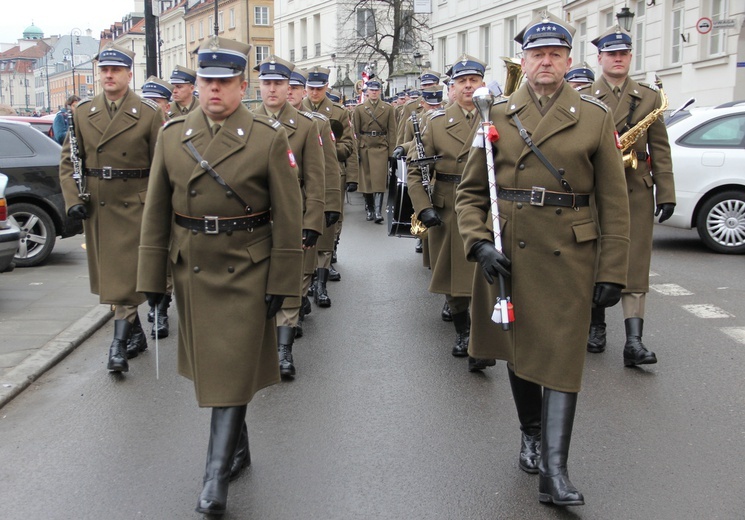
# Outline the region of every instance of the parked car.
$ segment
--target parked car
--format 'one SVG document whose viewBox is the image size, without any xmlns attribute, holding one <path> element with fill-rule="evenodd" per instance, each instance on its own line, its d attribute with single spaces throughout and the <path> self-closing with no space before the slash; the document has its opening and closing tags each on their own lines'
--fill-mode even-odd
<svg viewBox="0 0 745 520">
<path fill-rule="evenodd" d="M 0 116 L 0 119 L 14 121 L 26 122 L 44 134 L 51 138 L 54 138 L 53 125 L 55 114 L 38 117 L 26 116 L 12 116 L 6 115 Z"/>
<path fill-rule="evenodd" d="M 712 250 L 720 253 L 745 254 L 745 105 L 734 103 L 711 108 L 696 108 L 678 113 L 668 124 L 668 133 L 672 154 L 677 204 L 673 216 L 661 225 L 690 229 L 695 227 L 703 243 Z"/>
<path fill-rule="evenodd" d="M 64 238 L 82 233 L 82 222 L 67 217 L 59 180 L 59 165 L 61 153 L 61 146 L 35 129 L 28 123 L 5 120 L 0 119 L 0 171 L 8 176 L 8 183 L 6 191 L 9 219 L 18 225 L 21 230 L 21 243 L 15 258 L 15 264 L 20 267 L 29 267 L 43 263 L 52 251 L 57 236 Z"/>
<path fill-rule="evenodd" d="M 20 244 L 20 238 L 21 234 L 20 230 L 12 221 L 8 219 L 8 213 L 7 202 L 5 196 L 5 191 L 8 181 L 8 177 L 0 172 L 0 273 L 12 270 L 15 266 L 14 262 L 14 258 Z"/>
</svg>

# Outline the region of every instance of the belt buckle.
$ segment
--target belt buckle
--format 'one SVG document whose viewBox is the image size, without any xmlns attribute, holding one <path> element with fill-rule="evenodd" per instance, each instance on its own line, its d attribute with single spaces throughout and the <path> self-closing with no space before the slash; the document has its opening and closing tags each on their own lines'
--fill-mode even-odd
<svg viewBox="0 0 745 520">
<path fill-rule="evenodd" d="M 108 166 L 103 166 L 102 171 L 101 177 L 102 179 L 111 180 L 112 178 L 112 167 Z"/>
<path fill-rule="evenodd" d="M 204 216 L 204 233 L 206 234 L 215 235 L 219 233 L 219 229 L 218 224 L 219 216 Z"/>
<path fill-rule="evenodd" d="M 530 201 L 530 205 L 539 206 L 544 206 L 545 194 L 546 188 L 542 187 L 533 186 L 531 190 Z"/>
<path fill-rule="evenodd" d="M 374 137 L 377 136 L 377 132 L 376 131 L 372 131 L 371 130 L 370 135 Z"/>
</svg>

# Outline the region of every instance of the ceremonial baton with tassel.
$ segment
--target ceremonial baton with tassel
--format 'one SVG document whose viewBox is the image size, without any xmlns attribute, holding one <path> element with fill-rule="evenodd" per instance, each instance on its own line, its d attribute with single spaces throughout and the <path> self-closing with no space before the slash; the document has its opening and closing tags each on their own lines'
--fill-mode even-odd
<svg viewBox="0 0 745 520">
<path fill-rule="evenodd" d="M 155 340 L 156 367 L 156 380 L 159 379 L 159 353 L 158 330 L 157 331 L 158 322 L 159 304 L 156 304 L 154 308 L 154 324 L 153 324 Z"/>
<path fill-rule="evenodd" d="M 499 139 L 499 134 L 489 118 L 494 99 L 493 93 L 486 87 L 481 87 L 474 92 L 472 99 L 482 119 L 481 125 L 474 138 L 473 147 L 484 148 L 485 150 L 490 197 L 493 229 L 494 247 L 502 254 L 501 227 L 499 221 L 496 175 L 495 173 L 492 143 Z M 514 321 L 514 312 L 510 297 L 506 295 L 505 281 L 503 275 L 499 272 L 499 292 L 492 315 L 492 321 L 502 325 L 502 329 L 506 331 L 510 330 L 510 322 Z"/>
</svg>

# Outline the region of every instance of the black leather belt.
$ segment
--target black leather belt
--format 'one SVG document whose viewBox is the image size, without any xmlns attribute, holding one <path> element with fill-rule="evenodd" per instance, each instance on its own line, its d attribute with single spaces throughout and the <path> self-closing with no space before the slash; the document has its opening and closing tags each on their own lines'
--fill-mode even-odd
<svg viewBox="0 0 745 520">
<path fill-rule="evenodd" d="M 590 198 L 589 194 L 581 194 L 567 193 L 548 191 L 542 187 L 533 187 L 532 190 L 498 189 L 498 199 L 516 202 L 525 202 L 535 206 L 555 206 L 572 207 L 576 208 L 581 207 L 588 206 Z"/>
<path fill-rule="evenodd" d="M 387 135 L 387 132 L 379 132 L 375 131 L 367 132 L 361 132 L 363 131 L 359 132 L 363 135 L 367 135 L 375 137 L 376 136 L 383 136 Z"/>
<path fill-rule="evenodd" d="M 461 182 L 462 177 L 459 175 L 446 174 L 436 173 L 436 181 L 446 182 L 453 183 L 457 184 Z"/>
<path fill-rule="evenodd" d="M 85 176 L 96 177 L 100 177 L 101 179 L 132 178 L 142 178 L 149 177 L 150 169 L 113 169 L 109 167 L 105 167 L 100 169 L 87 168 L 85 171 Z"/>
<path fill-rule="evenodd" d="M 215 216 L 191 217 L 176 213 L 175 218 L 176 224 L 187 229 L 208 234 L 216 234 L 238 230 L 247 230 L 251 231 L 255 228 L 268 224 L 271 219 L 269 210 L 265 212 L 253 215 L 238 217 L 221 217 Z"/>
</svg>

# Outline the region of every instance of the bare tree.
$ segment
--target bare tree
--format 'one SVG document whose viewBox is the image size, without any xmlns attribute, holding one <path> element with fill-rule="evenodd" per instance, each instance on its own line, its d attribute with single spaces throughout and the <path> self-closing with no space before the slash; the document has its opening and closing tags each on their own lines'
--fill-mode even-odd
<svg viewBox="0 0 745 520">
<path fill-rule="evenodd" d="M 353 0 L 348 2 L 340 2 L 338 53 L 357 63 L 369 63 L 381 60 L 386 64 L 375 72 L 378 76 L 393 74 L 404 61 L 411 63 L 411 58 L 416 51 L 432 51 L 431 34 L 428 25 L 429 15 L 414 14 L 413 0 Z"/>
</svg>

